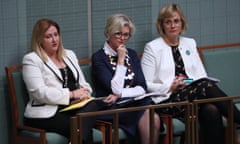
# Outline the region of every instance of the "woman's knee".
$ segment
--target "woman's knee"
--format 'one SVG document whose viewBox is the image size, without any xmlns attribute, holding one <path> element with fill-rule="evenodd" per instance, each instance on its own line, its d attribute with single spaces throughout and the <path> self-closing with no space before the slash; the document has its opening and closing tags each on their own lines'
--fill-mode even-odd
<svg viewBox="0 0 240 144">
<path fill-rule="evenodd" d="M 207 104 L 203 104 L 200 108 L 201 111 L 204 112 L 210 113 L 214 113 L 218 112 L 218 108 L 213 104 L 209 104 L 211 103 Z"/>
<path fill-rule="evenodd" d="M 203 120 L 205 119 L 208 120 L 212 120 L 221 118 L 221 115 L 217 107 L 213 104 L 205 104 L 201 106 L 199 112 L 199 118 Z"/>
<path fill-rule="evenodd" d="M 140 120 L 140 123 L 139 123 L 142 127 L 143 125 L 141 124 L 143 123 L 148 122 L 149 124 L 150 120 L 150 114 L 149 110 L 145 110 L 145 111 Z M 154 120 L 154 128 L 156 129 L 160 129 L 160 125 L 161 121 L 159 115 L 156 113 L 155 112 L 153 116 Z M 142 123 L 141 122 L 142 120 Z"/>
</svg>

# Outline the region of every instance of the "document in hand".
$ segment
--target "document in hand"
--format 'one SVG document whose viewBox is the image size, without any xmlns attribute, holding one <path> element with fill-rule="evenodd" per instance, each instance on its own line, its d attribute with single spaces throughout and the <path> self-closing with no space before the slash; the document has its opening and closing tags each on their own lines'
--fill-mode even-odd
<svg viewBox="0 0 240 144">
<path fill-rule="evenodd" d="M 91 101 L 96 100 L 102 100 L 106 97 L 100 97 L 96 98 L 94 97 L 90 97 L 86 99 L 81 99 L 73 101 L 69 106 L 65 108 L 60 110 L 60 112 L 62 112 L 72 110 L 79 108 L 82 108 L 83 107 Z"/>
<path fill-rule="evenodd" d="M 150 98 L 157 97 L 166 97 L 166 95 L 158 92 L 150 92 L 152 93 L 147 93 L 143 95 L 135 97 L 134 100 L 138 100 L 142 99 L 146 97 L 152 97 Z"/>
<path fill-rule="evenodd" d="M 192 84 L 197 83 L 204 80 L 209 80 L 215 83 L 221 82 L 220 81 L 220 80 L 216 78 L 212 77 L 205 77 L 198 79 L 193 81 L 193 82 L 190 83 L 190 85 L 194 85 Z"/>
<path fill-rule="evenodd" d="M 117 104 L 122 105 L 129 104 L 129 103 L 144 99 L 144 98 L 149 97 L 151 97 L 154 102 L 156 101 L 154 100 L 161 101 L 168 99 L 166 98 L 168 97 L 164 94 L 162 94 L 158 92 L 150 92 L 152 93 L 147 93 L 143 95 L 138 96 L 131 98 L 123 100 L 118 102 Z"/>
<path fill-rule="evenodd" d="M 152 101 L 156 104 L 161 102 L 169 98 L 166 96 L 168 95 L 157 92 L 150 92 L 152 93 L 148 93 L 142 96 L 139 96 L 134 99 L 137 100 L 142 99 L 146 97 L 151 97 Z"/>
</svg>

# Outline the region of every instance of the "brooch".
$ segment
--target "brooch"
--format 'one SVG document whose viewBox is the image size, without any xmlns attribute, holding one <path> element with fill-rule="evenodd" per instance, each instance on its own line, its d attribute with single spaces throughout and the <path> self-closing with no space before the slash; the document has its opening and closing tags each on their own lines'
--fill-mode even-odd
<svg viewBox="0 0 240 144">
<path fill-rule="evenodd" d="M 186 50 L 186 55 L 190 55 L 190 51 L 188 50 Z"/>
</svg>

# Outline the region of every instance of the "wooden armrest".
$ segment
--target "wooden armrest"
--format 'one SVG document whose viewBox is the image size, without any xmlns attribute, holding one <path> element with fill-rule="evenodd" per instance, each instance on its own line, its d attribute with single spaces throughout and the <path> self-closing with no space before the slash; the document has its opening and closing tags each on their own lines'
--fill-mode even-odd
<svg viewBox="0 0 240 144">
<path fill-rule="evenodd" d="M 166 126 L 166 134 L 164 138 L 162 143 L 167 144 L 165 143 L 169 144 L 172 144 L 173 142 L 173 126 L 172 115 L 166 114 L 161 114 L 161 116 L 160 116 L 163 122 Z"/>
<path fill-rule="evenodd" d="M 112 144 L 112 123 L 110 122 L 100 120 L 96 120 L 96 128 L 100 130 L 103 134 L 103 142 L 101 143 Z"/>
<path fill-rule="evenodd" d="M 45 130 L 31 127 L 30 126 L 20 125 L 16 127 L 20 130 L 27 130 L 32 132 L 45 133 Z"/>
<path fill-rule="evenodd" d="M 101 120 L 96 120 L 96 125 L 101 125 L 99 126 L 104 125 L 112 126 L 112 123 L 110 122 L 105 121 Z"/>
</svg>

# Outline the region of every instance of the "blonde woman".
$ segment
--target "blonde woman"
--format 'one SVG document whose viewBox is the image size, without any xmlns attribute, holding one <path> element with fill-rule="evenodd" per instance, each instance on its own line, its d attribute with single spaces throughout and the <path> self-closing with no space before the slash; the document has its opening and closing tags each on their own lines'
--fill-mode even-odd
<svg viewBox="0 0 240 144">
<path fill-rule="evenodd" d="M 141 68 L 140 61 L 135 51 L 126 47 L 126 44 L 133 34 L 135 30 L 135 27 L 132 21 L 127 15 L 121 14 L 115 14 L 110 16 L 107 20 L 105 28 L 105 32 L 106 40 L 103 47 L 95 53 L 93 54 L 92 59 L 93 77 L 94 75 L 96 92 L 97 96 L 110 95 L 103 101 L 108 104 L 106 109 L 114 109 L 122 107 L 116 103 L 120 102 L 119 101 L 133 98 L 137 96 L 142 95 L 146 93 L 146 85 L 144 76 Z M 140 135 L 140 139 L 142 144 L 149 144 L 149 110 L 144 110 L 146 111 L 141 111 L 125 113 L 120 113 L 119 120 L 120 126 L 126 132 L 130 135 L 136 135 L 137 129 Z M 157 114 L 154 114 L 154 122 L 154 143 L 157 143 L 160 126 L 160 120 Z M 132 103 L 126 106 L 126 107 L 147 105 L 152 103 L 150 98 L 148 99 L 144 99 L 136 103 Z M 105 120 L 112 120 L 112 117 L 104 117 Z"/>
<path fill-rule="evenodd" d="M 198 54 L 196 42 L 194 39 L 181 36 L 187 30 L 187 22 L 179 5 L 173 3 L 165 6 L 160 10 L 157 21 L 157 29 L 160 35 L 161 36 L 147 43 L 145 47 L 141 63 L 148 87 L 148 90 L 152 92 L 159 92 L 167 95 L 169 99 L 165 102 L 176 102 L 186 100 L 191 101 L 195 99 L 200 99 L 221 97 L 225 97 L 226 95 L 212 80 L 206 79 L 199 80 L 208 76 Z M 203 135 L 204 144 L 224 144 L 224 129 L 222 120 L 222 116 L 228 116 L 228 104 L 224 102 L 218 102 L 216 103 L 211 103 L 201 104 L 199 108 L 199 115 L 200 129 Z M 169 113 L 178 118 L 183 119 L 185 110 L 184 107 L 175 107 L 173 108 L 163 109 L 159 112 Z M 235 122 L 240 123 L 240 113 L 235 106 L 234 113 Z M 198 80 L 198 81 L 189 85 L 185 80 L 192 80 Z"/>
<path fill-rule="evenodd" d="M 92 91 L 91 87 L 89 85 L 85 80 L 84 76 L 78 64 L 78 60 L 74 52 L 70 50 L 64 49 L 61 38 L 60 27 L 55 21 L 48 19 L 39 19 L 36 23 L 33 29 L 31 47 L 31 51 L 23 57 L 23 76 L 29 95 L 29 101 L 26 107 L 24 115 L 25 119 L 25 124 L 34 127 L 43 129 L 50 132 L 56 132 L 70 139 L 70 117 L 79 112 L 88 111 L 94 111 L 100 108 L 93 102 L 83 108 L 66 112 L 58 112 L 63 108 L 69 105 L 72 100 L 88 98 Z M 95 118 L 88 118 L 84 120 L 84 130 L 83 137 L 84 143 L 89 142 L 91 143 L 91 128 L 94 126 Z"/>
</svg>

